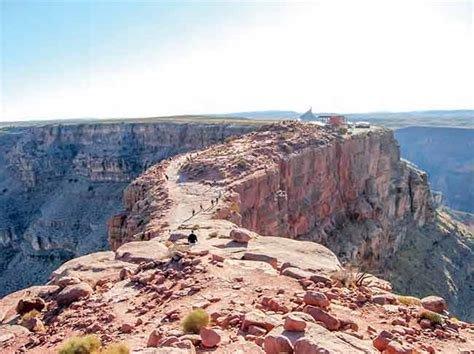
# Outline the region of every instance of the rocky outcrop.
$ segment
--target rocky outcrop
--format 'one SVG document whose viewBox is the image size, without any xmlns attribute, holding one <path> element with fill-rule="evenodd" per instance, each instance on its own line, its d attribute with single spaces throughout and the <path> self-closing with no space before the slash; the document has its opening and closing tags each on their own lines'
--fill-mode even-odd
<svg viewBox="0 0 474 354">
<path fill-rule="evenodd" d="M 256 128 L 258 124 L 252 123 L 212 120 L 205 121 L 180 119 L 171 119 L 137 123 L 132 122 L 76 124 L 52 124 L 4 129 L 0 133 L 0 275 L 1 281 L 0 295 L 31 284 L 44 282 L 51 271 L 70 258 L 108 248 L 106 233 L 106 220 L 120 210 L 123 190 L 129 182 L 145 169 L 161 160 L 182 152 L 200 148 L 223 141 L 230 136 L 245 133 Z"/>
<path fill-rule="evenodd" d="M 408 245 L 435 237 L 430 231 L 440 223 L 434 208 L 426 174 L 408 162 L 400 159 L 399 148 L 392 131 L 383 128 L 357 129 L 341 132 L 308 124 L 283 123 L 266 127 L 225 144 L 205 149 L 192 156 L 183 156 L 179 162 L 179 180 L 202 184 L 205 191 L 215 189 L 223 202 L 212 211 L 214 220 L 225 219 L 260 234 L 314 241 L 329 247 L 341 260 L 381 274 L 386 278 L 394 280 L 398 291 L 414 293 L 420 296 L 439 294 L 446 298 L 454 311 L 462 315 L 473 297 L 472 290 L 462 286 L 472 272 L 458 255 L 463 254 L 473 260 L 472 242 L 462 233 L 452 230 L 449 238 L 451 254 L 446 260 L 446 267 L 433 267 L 438 270 L 434 279 L 425 276 L 424 268 L 431 269 L 431 264 L 436 264 L 436 257 L 414 269 L 419 275 L 417 282 L 402 282 L 410 264 L 419 263 L 410 257 L 406 262 L 399 256 L 406 255 Z M 132 183 L 124 195 L 126 211 L 109 221 L 109 238 L 114 248 L 124 242 L 160 237 L 169 231 L 177 201 L 170 197 L 165 175 L 171 168 L 167 163 L 154 166 Z M 454 280 L 456 286 L 445 286 Z M 250 251 L 246 257 L 255 257 Z"/>
</svg>

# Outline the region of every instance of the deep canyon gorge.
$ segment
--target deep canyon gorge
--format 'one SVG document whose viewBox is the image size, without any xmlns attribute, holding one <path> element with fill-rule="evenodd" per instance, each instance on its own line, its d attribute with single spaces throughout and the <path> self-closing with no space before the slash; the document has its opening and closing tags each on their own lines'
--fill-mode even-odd
<svg viewBox="0 0 474 354">
<path fill-rule="evenodd" d="M 88 253 L 108 248 L 106 227 L 107 219 L 120 210 L 123 189 L 146 168 L 161 160 L 180 153 L 224 141 L 227 137 L 248 132 L 258 126 L 252 122 L 228 123 L 222 122 L 218 124 L 193 122 L 119 123 L 76 124 L 55 124 L 42 126 L 5 128 L 0 134 L 0 296 L 30 285 L 44 283 L 51 272 L 66 260 Z"/>
<path fill-rule="evenodd" d="M 326 130 L 320 134 L 311 124 L 307 130 L 289 125 L 283 128 L 262 127 L 258 124 L 240 121 L 236 123 L 135 123 L 48 125 L 40 127 L 11 128 L 0 135 L 0 196 L 1 220 L 0 241 L 1 249 L 0 268 L 3 294 L 32 284 L 45 282 L 51 272 L 68 259 L 108 248 L 107 235 L 114 250 L 125 242 L 152 238 L 167 230 L 167 224 L 158 222 L 157 213 L 166 214 L 165 195 L 154 195 L 163 178 L 157 180 L 154 163 L 187 151 L 197 150 L 196 156 L 180 171 L 184 176 L 223 185 L 227 206 L 219 210 L 216 216 L 264 235 L 315 241 L 326 246 L 342 261 L 353 262 L 393 282 L 396 291 L 422 296 L 433 293 L 446 297 L 454 312 L 465 319 L 472 315 L 472 283 L 473 245 L 462 226 L 437 211 L 433 202 L 426 174 L 400 158 L 399 147 L 391 131 L 379 127 L 343 136 Z M 260 133 L 231 141 L 229 137 L 242 135 L 261 128 Z M 228 144 L 206 148 L 229 140 Z M 123 195 L 125 212 L 121 212 Z"/>
</svg>

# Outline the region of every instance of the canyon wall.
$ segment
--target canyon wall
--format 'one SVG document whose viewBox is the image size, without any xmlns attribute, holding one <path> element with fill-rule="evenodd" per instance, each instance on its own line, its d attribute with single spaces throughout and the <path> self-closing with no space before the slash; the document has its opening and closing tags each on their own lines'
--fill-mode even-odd
<svg viewBox="0 0 474 354">
<path fill-rule="evenodd" d="M 428 173 L 432 189 L 443 193 L 444 204 L 453 209 L 470 213 L 474 213 L 474 156 L 472 152 L 474 148 L 474 129 L 437 127 L 407 127 L 395 131 L 395 136 L 400 143 L 402 156 L 415 163 Z"/>
<path fill-rule="evenodd" d="M 308 239 L 327 245 L 342 260 L 365 262 L 372 269 L 397 250 L 405 235 L 408 227 L 421 227 L 434 218 L 434 212 L 426 174 L 400 159 L 398 145 L 391 131 L 382 129 L 358 134 L 340 140 L 336 139 L 323 146 L 309 146 L 282 157 L 266 174 L 244 178 L 233 183 L 232 190 L 238 194 L 238 204 L 242 225 L 263 235 L 281 235 L 301 239 Z"/>
<path fill-rule="evenodd" d="M 224 203 L 215 212 L 214 219 L 226 219 L 263 235 L 315 241 L 326 246 L 334 252 L 342 262 L 349 262 L 393 281 L 398 292 L 424 296 L 435 293 L 446 298 L 455 313 L 470 319 L 474 292 L 467 284 L 472 281 L 474 258 L 472 234 L 436 210 L 430 190 L 426 173 L 400 158 L 399 146 L 390 130 L 376 127 L 366 130 L 352 130 L 346 133 L 307 124 L 285 123 L 266 127 L 225 144 L 213 146 L 201 151 L 183 164 L 180 170 L 180 181 L 197 181 L 214 188 L 224 188 L 223 197 Z M 109 236 L 115 248 L 124 242 L 159 236 L 167 229 L 167 224 L 160 224 L 158 219 L 165 219 L 171 204 L 163 176 L 167 164 L 160 164 L 150 169 L 128 187 L 125 196 L 125 211 L 109 221 Z"/>
<path fill-rule="evenodd" d="M 120 210 L 123 190 L 130 181 L 149 166 L 161 160 L 182 152 L 201 148 L 222 141 L 227 137 L 248 132 L 256 128 L 258 124 L 242 121 L 235 123 L 229 122 L 177 123 L 160 122 L 140 123 L 74 124 L 68 125 L 55 124 L 40 126 L 3 129 L 0 133 L 0 296 L 28 285 L 44 282 L 50 273 L 66 260 L 84 254 L 108 248 L 106 233 L 106 220 Z"/>
</svg>

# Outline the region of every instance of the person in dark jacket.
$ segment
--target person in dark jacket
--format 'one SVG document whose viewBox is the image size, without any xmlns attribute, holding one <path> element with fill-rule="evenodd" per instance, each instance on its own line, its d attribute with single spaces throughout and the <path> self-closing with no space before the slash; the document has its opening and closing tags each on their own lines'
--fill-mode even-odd
<svg viewBox="0 0 474 354">
<path fill-rule="evenodd" d="M 188 243 L 192 245 L 193 244 L 197 243 L 198 240 L 196 234 L 195 235 L 193 230 L 190 235 L 189 233 L 188 239 Z"/>
</svg>

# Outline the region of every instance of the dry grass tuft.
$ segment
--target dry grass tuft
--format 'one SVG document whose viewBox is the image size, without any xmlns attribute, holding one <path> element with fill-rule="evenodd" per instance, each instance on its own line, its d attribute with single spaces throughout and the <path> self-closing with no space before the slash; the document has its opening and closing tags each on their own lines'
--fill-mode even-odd
<svg viewBox="0 0 474 354">
<path fill-rule="evenodd" d="M 418 298 L 411 296 L 400 296 L 402 295 L 398 296 L 397 297 L 398 302 L 404 305 L 409 306 L 421 306 L 421 300 Z"/>
<path fill-rule="evenodd" d="M 429 320 L 433 323 L 438 324 L 440 325 L 444 323 L 444 317 L 439 314 L 435 312 L 427 310 L 423 310 L 420 314 L 420 318 L 428 319 Z"/>
<path fill-rule="evenodd" d="M 88 335 L 82 336 L 74 337 L 66 341 L 63 346 L 59 350 L 58 354 L 89 354 L 98 353 L 101 347 L 101 342 L 99 338 L 95 335 Z"/>
</svg>

